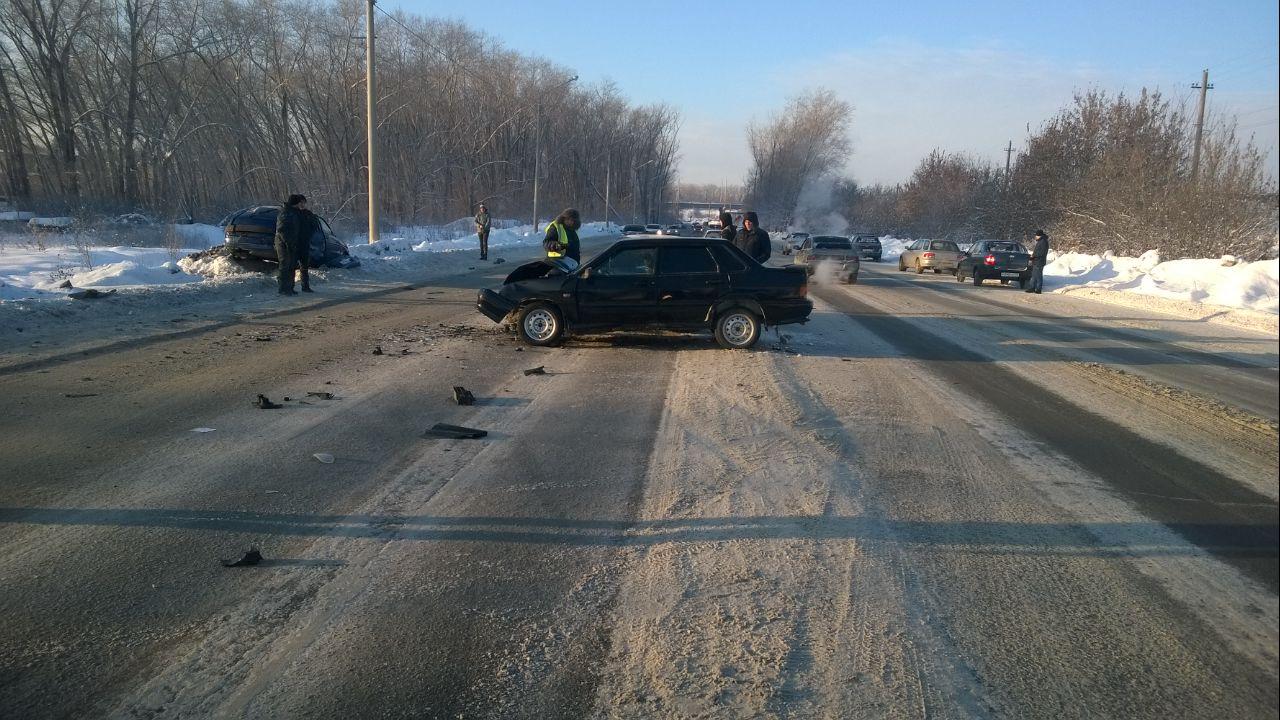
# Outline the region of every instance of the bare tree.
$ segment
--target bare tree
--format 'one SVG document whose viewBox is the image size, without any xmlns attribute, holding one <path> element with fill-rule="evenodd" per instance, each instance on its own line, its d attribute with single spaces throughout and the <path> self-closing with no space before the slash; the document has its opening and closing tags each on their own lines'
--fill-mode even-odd
<svg viewBox="0 0 1280 720">
<path fill-rule="evenodd" d="M 839 171 L 848 161 L 851 151 L 848 134 L 853 109 L 828 90 L 818 89 L 791 99 L 783 112 L 763 122 L 752 122 L 747 129 L 748 145 L 753 161 L 746 183 L 748 202 L 778 224 L 790 224 L 801 193 L 807 183 Z"/>
</svg>

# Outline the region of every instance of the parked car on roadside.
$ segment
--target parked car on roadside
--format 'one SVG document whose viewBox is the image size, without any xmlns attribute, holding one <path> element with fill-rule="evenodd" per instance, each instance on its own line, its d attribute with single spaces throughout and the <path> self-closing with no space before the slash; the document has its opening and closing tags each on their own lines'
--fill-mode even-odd
<svg viewBox="0 0 1280 720">
<path fill-rule="evenodd" d="M 985 279 L 998 279 L 1002 285 L 1017 281 L 1020 288 L 1026 286 L 1030 278 L 1030 256 L 1025 247 L 1015 241 L 993 240 L 984 240 L 974 243 L 969 252 L 957 266 L 956 277 L 961 283 L 970 278 L 975 286 L 981 285 Z"/>
<path fill-rule="evenodd" d="M 662 225 L 654 223 L 650 223 L 645 225 L 646 231 L 651 234 L 658 234 L 659 231 L 662 230 Z"/>
<path fill-rule="evenodd" d="M 736 350 L 755 345 L 764 327 L 806 322 L 814 306 L 807 296 L 807 274 L 797 268 L 764 267 L 725 240 L 705 238 L 634 238 L 621 240 L 582 266 L 567 258 L 544 258 L 519 267 L 508 276 L 500 288 L 480 290 L 476 309 L 495 322 L 512 324 L 523 343 L 539 346 L 555 345 L 568 333 L 594 329 L 658 328 L 682 331 L 712 331 L 719 345 Z"/>
<path fill-rule="evenodd" d="M 882 259 L 883 251 L 881 242 L 878 236 L 869 234 L 858 234 L 851 239 L 858 250 L 860 259 L 869 259 L 879 263 Z"/>
<path fill-rule="evenodd" d="M 814 275 L 824 263 L 828 263 L 837 279 L 850 284 L 857 283 L 860 266 L 860 259 L 850 239 L 842 236 L 829 236 L 819 235 L 806 238 L 795 252 L 794 265 L 805 268 L 808 275 Z"/>
<path fill-rule="evenodd" d="M 649 232 L 644 225 L 633 224 L 623 225 L 621 232 L 623 236 L 640 235 L 646 234 Z"/>
<path fill-rule="evenodd" d="M 964 256 L 957 244 L 953 241 L 945 240 L 917 240 L 906 248 L 899 257 L 899 270 L 915 269 L 916 273 L 922 273 L 927 269 L 932 269 L 934 273 L 940 273 L 944 271 L 953 272 Z"/>
<path fill-rule="evenodd" d="M 800 232 L 794 232 L 787 235 L 784 239 L 782 250 L 782 255 L 790 255 L 798 248 L 810 237 L 810 233 Z"/>
<path fill-rule="evenodd" d="M 229 214 L 221 223 L 224 229 L 224 246 L 232 259 L 256 258 L 262 260 L 277 261 L 274 243 L 276 220 L 280 207 L 276 205 L 260 205 L 247 208 Z M 352 267 L 359 264 L 350 254 L 349 248 L 338 239 L 325 219 L 319 216 L 319 228 L 310 240 L 310 266 Z"/>
</svg>

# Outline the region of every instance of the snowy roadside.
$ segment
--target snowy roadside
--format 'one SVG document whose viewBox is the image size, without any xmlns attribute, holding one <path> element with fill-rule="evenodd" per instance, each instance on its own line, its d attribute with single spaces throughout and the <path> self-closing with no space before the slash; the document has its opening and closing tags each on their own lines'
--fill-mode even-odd
<svg viewBox="0 0 1280 720">
<path fill-rule="evenodd" d="M 353 244 L 350 252 L 362 262 L 358 268 L 313 270 L 311 275 L 316 295 L 285 298 L 276 295 L 274 275 L 245 271 L 227 259 L 191 260 L 185 255 L 208 247 L 210 243 L 175 252 L 162 248 L 86 248 L 93 260 L 93 269 L 84 268 L 84 249 L 72 246 L 43 249 L 6 243 L 0 256 L 0 354 L 2 361 L 23 361 L 112 342 L 233 320 L 381 291 L 407 283 L 429 282 L 490 267 L 502 275 L 511 267 L 494 261 L 518 262 L 541 255 L 541 236 L 527 226 L 495 230 L 490 238 L 490 262 L 481 264 L 475 253 L 479 243 L 475 235 L 441 241 L 421 241 L 392 234 L 375 244 Z M 584 243 L 600 243 L 618 237 L 617 226 L 589 222 L 581 232 Z M 100 288 L 102 292 L 116 291 L 108 297 L 92 300 L 72 300 L 67 294 L 71 289 Z M 69 279 L 72 288 L 58 287 Z"/>
<path fill-rule="evenodd" d="M 1137 258 L 1105 254 L 1099 255 L 1070 252 L 1051 252 L 1045 271 L 1045 289 L 1050 292 L 1078 295 L 1102 302 L 1160 312 L 1198 320 L 1221 322 L 1276 335 L 1280 327 L 1280 259 L 1243 262 L 1229 256 L 1217 259 L 1181 259 L 1164 261 L 1155 249 Z M 894 263 L 911 241 L 888 236 L 881 238 L 884 263 Z"/>
</svg>

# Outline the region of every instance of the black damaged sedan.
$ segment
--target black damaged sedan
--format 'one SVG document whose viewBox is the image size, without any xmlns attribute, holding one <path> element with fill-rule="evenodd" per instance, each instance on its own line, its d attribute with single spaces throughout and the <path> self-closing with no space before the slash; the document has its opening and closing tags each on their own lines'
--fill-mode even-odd
<svg viewBox="0 0 1280 720">
<path fill-rule="evenodd" d="M 651 328 L 685 331 L 712 331 L 721 346 L 733 349 L 749 348 L 758 341 L 763 327 L 806 322 L 814 306 L 807 296 L 807 275 L 801 267 L 774 268 L 762 266 L 723 239 L 648 237 L 621 240 L 582 266 L 567 258 L 548 258 L 523 265 L 511 273 L 500 288 L 480 290 L 477 308 L 495 322 L 511 322 L 524 343 L 540 346 L 556 345 L 568 331 Z"/>
</svg>

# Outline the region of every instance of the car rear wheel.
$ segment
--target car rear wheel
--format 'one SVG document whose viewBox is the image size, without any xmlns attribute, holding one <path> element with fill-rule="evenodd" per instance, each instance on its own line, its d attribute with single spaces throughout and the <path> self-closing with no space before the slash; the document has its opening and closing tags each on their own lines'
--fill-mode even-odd
<svg viewBox="0 0 1280 720">
<path fill-rule="evenodd" d="M 920 261 L 917 259 L 915 266 L 915 270 L 917 274 L 923 274 L 924 270 L 923 266 L 922 266 Z"/>
<path fill-rule="evenodd" d="M 937 268 L 933 269 L 934 274 L 941 274 L 942 270 L 940 268 Z"/>
<path fill-rule="evenodd" d="M 722 347 L 729 349 L 746 349 L 755 345 L 759 338 L 761 329 L 759 318 L 750 311 L 740 307 L 731 309 L 721 314 L 717 319 L 715 325 L 715 338 Z"/>
<path fill-rule="evenodd" d="M 902 258 L 900 258 L 899 261 L 899 268 L 898 268 L 900 272 L 905 271 L 907 269 L 905 264 Z"/>
<path fill-rule="evenodd" d="M 981 286 L 983 281 L 982 277 L 975 272 L 972 278 L 972 281 L 975 286 Z"/>
<path fill-rule="evenodd" d="M 520 339 L 527 344 L 535 346 L 551 346 L 557 344 L 563 336 L 564 326 L 563 320 L 558 310 L 552 304 L 545 302 L 536 302 L 522 308 L 518 313 L 516 327 Z"/>
</svg>

